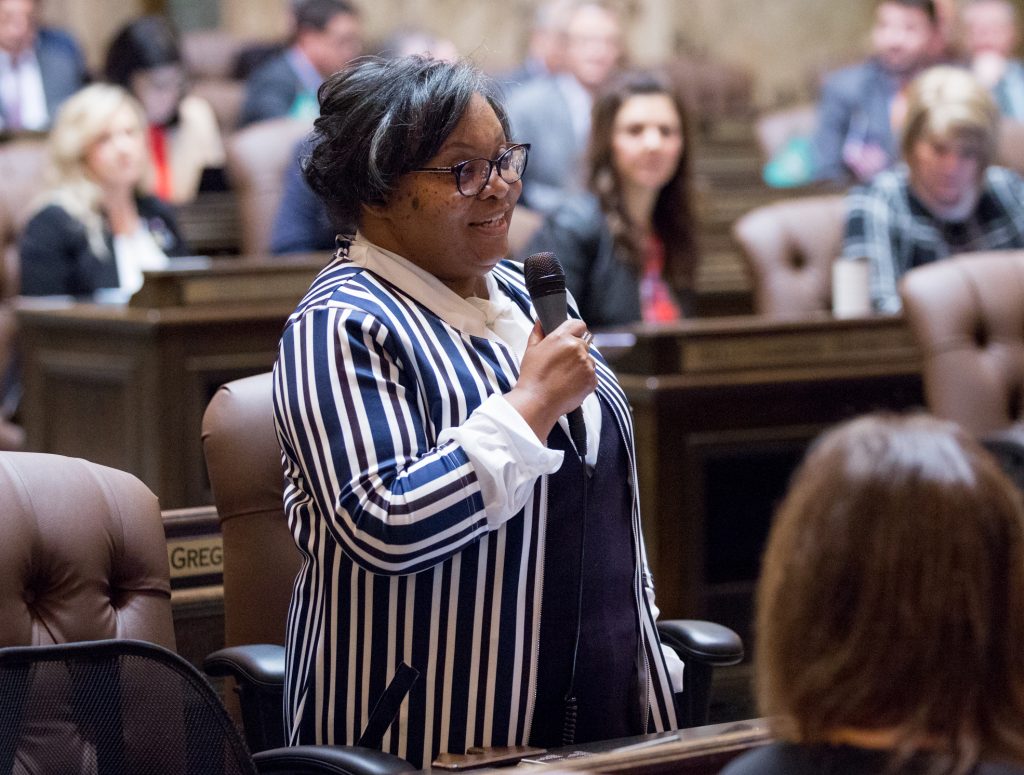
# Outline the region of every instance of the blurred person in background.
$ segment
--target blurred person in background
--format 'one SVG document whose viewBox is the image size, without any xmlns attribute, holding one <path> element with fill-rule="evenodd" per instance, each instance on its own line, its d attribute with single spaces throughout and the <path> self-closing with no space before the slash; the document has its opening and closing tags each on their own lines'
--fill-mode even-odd
<svg viewBox="0 0 1024 775">
<path fill-rule="evenodd" d="M 757 590 L 755 673 L 759 714 L 768 717 L 777 742 L 753 750 L 728 765 L 721 775 L 1015 775 L 1024 773 L 1024 533 L 1024 514 L 1020 494 L 987 451 L 955 424 L 923 415 L 904 417 L 872 415 L 843 424 L 816 441 L 797 473 L 771 527 Z"/>
<path fill-rule="evenodd" d="M 964 46 L 972 71 L 981 83 L 991 90 L 1003 115 L 1018 121 L 1024 120 L 1024 64 L 1014 56 L 1019 40 L 1017 10 L 1014 4 L 1008 0 L 969 0 L 962 12 Z"/>
<path fill-rule="evenodd" d="M 818 111 L 818 125 L 812 140 L 812 166 L 815 179 L 844 184 L 851 182 L 868 182 L 879 172 L 893 165 L 899 159 L 895 129 L 904 110 L 904 88 L 919 72 L 933 62 L 936 40 L 940 33 L 938 16 L 933 0 L 882 0 L 877 5 L 871 35 L 873 55 L 864 62 L 840 70 L 828 76 L 822 90 Z"/>
<path fill-rule="evenodd" d="M 271 57 L 251 73 L 246 83 L 246 93 L 239 120 L 240 128 L 258 121 L 284 116 L 290 116 L 311 120 L 318 114 L 316 91 L 326 77 L 339 70 L 363 52 L 363 34 L 361 18 L 355 6 L 345 0 L 301 0 L 294 6 L 295 22 L 294 42 L 287 49 Z"/>
<path fill-rule="evenodd" d="M 874 310 L 883 313 L 896 313 L 902 307 L 896 284 L 910 269 L 963 252 L 1024 248 L 1024 181 L 1016 173 L 994 164 L 1000 115 L 989 93 L 966 69 L 946 65 L 929 69 L 910 85 L 901 148 L 904 163 L 877 175 L 869 186 L 854 188 L 848 196 L 843 259 L 868 258 L 870 294 Z"/>
<path fill-rule="evenodd" d="M 142 104 L 148 122 L 147 137 L 154 174 L 153 191 L 162 199 L 176 203 L 191 201 L 197 195 L 204 168 L 223 168 L 225 157 L 223 143 L 213 109 L 204 99 L 187 93 L 188 83 L 177 38 L 169 22 L 161 16 L 148 16 L 129 23 L 115 36 L 106 53 L 105 79 L 128 90 Z"/>
<path fill-rule="evenodd" d="M 275 255 L 293 253 L 333 250 L 337 235 L 354 233 L 354 224 L 334 224 L 322 201 L 311 191 L 302 171 L 302 165 L 312 151 L 311 138 L 306 138 L 296 145 L 293 158 L 285 172 L 283 192 L 271 233 L 270 252 Z M 451 40 L 436 35 L 422 28 L 407 26 L 395 30 L 380 44 L 378 56 L 385 59 L 395 59 L 412 55 L 418 55 L 452 63 L 458 58 L 457 48 Z"/>
<path fill-rule="evenodd" d="M 24 295 L 62 294 L 88 298 L 100 289 L 117 288 L 122 298 L 141 288 L 144 270 L 166 268 L 169 256 L 187 254 L 170 206 L 146 192 L 150 171 L 146 142 L 146 120 L 139 102 L 119 86 L 95 83 L 78 92 L 61 107 L 48 140 L 47 190 L 42 194 L 20 240 L 21 290 Z"/>
<path fill-rule="evenodd" d="M 537 78 L 542 78 L 559 72 L 563 69 L 564 55 L 565 30 L 569 14 L 572 10 L 573 0 L 548 0 L 538 4 L 532 17 L 525 57 L 519 65 L 511 70 L 497 75 L 496 79 L 508 91 Z"/>
<path fill-rule="evenodd" d="M 508 97 L 508 109 L 515 135 L 531 141 L 531 168 L 524 184 L 523 202 L 527 207 L 547 213 L 559 206 L 565 193 L 583 190 L 585 183 L 584 154 L 590 137 L 591 115 L 594 94 L 617 69 L 623 56 L 622 23 L 618 12 L 610 5 L 592 0 L 585 0 L 576 4 L 568 17 L 564 39 L 564 71 L 544 78 L 535 79 L 511 91 Z"/>
<path fill-rule="evenodd" d="M 59 105 L 79 89 L 89 79 L 84 59 L 78 44 L 67 33 L 38 25 L 39 0 L 0 0 L 0 130 L 8 132 L 47 130 Z"/>
<path fill-rule="evenodd" d="M 549 216 L 530 240 L 522 255 L 545 251 L 554 252 L 565 269 L 567 288 L 574 296 L 584 322 L 595 328 L 638 322 L 667 322 L 692 313 L 694 276 L 698 258 L 691 174 L 692 138 L 684 102 L 666 77 L 649 72 L 626 72 L 615 77 L 595 98 L 589 160 L 588 193 L 570 196 Z"/>
</svg>

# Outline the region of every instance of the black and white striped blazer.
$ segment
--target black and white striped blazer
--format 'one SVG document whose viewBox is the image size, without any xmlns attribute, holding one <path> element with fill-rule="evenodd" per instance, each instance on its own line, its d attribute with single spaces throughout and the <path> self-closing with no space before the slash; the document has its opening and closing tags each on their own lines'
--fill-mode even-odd
<svg viewBox="0 0 1024 775">
<path fill-rule="evenodd" d="M 421 767 L 443 751 L 461 752 L 473 745 L 522 744 L 529 738 L 534 695 L 543 569 L 547 477 L 540 476 L 523 511 L 496 529 L 487 524 L 477 476 L 463 449 L 453 441 L 437 445 L 439 431 L 462 423 L 492 393 L 510 391 L 519 374 L 516 356 L 500 343 L 460 331 L 390 283 L 349 261 L 343 249 L 316 279 L 285 327 L 274 379 L 274 401 L 285 472 L 285 509 L 304 562 L 295 582 L 287 632 L 286 722 L 291 743 L 351 743 L 358 738 L 371 710 L 402 660 L 422 673 L 384 740 L 383 748 Z M 632 525 L 638 623 L 648 665 L 649 729 L 664 730 L 676 725 L 671 684 L 656 633 L 653 591 L 644 553 L 635 485 Z M 627 400 L 607 364 L 598 356 L 599 397 L 612 411 L 629 451 L 628 483 L 636 483 L 632 422 Z M 500 289 L 531 314 L 520 266 L 506 261 L 492 271 Z"/>
</svg>

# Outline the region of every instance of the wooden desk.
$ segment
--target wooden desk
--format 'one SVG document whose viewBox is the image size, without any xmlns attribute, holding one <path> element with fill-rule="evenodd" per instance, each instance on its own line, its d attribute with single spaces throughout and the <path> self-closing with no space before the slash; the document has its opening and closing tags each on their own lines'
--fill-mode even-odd
<svg viewBox="0 0 1024 775">
<path fill-rule="evenodd" d="M 24 389 L 21 411 L 30 450 L 78 456 L 136 474 L 159 496 L 163 509 L 211 504 L 200 439 L 202 414 L 220 384 L 272 368 L 283 324 L 325 260 L 321 255 L 271 261 L 227 259 L 147 276 L 146 284 L 128 306 L 79 303 L 57 298 L 19 299 L 17 308 L 19 345 Z"/>
<path fill-rule="evenodd" d="M 629 330 L 617 348 L 599 344 L 613 363 L 634 408 L 645 538 L 662 611 L 666 617 L 704 617 L 723 622 L 746 634 L 750 619 L 750 594 L 759 569 L 759 558 L 772 513 L 809 441 L 835 422 L 875 409 L 900 409 L 923 404 L 919 357 L 901 318 L 838 320 L 825 316 L 784 322 L 753 317 L 687 321 L 668 327 L 640 327 Z M 616 341 L 603 335 L 598 343 Z"/>
<path fill-rule="evenodd" d="M 810 439 L 837 421 L 877 408 L 897 409 L 923 404 L 917 353 L 901 320 L 887 318 L 839 321 L 825 316 L 797 321 L 768 320 L 752 317 L 687 321 L 671 327 L 631 329 L 631 346 L 600 345 L 611 358 L 634 407 L 647 546 L 663 612 L 667 617 L 706 616 L 747 632 L 750 594 L 771 512 Z M 30 449 L 79 456 L 135 473 L 160 496 L 163 509 L 211 503 L 200 441 L 201 418 L 219 384 L 272 367 L 283 322 L 323 257 L 293 268 L 304 277 L 249 273 L 237 262 L 218 280 L 208 272 L 180 273 L 169 288 L 147 280 L 152 306 L 118 307 L 49 300 L 23 301 L 18 311 L 25 392 L 22 411 Z M 277 283 L 283 298 L 256 303 L 255 294 Z M 226 303 L 224 298 L 242 298 L 246 303 Z"/>
</svg>

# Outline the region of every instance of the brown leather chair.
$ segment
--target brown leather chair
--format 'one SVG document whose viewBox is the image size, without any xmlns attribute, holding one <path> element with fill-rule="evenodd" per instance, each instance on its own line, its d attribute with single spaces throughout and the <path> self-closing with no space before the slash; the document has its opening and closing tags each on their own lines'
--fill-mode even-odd
<svg viewBox="0 0 1024 775">
<path fill-rule="evenodd" d="M 230 382 L 221 387 L 208 405 L 203 420 L 202 441 L 224 544 L 225 646 L 266 643 L 282 645 L 285 641 L 285 617 L 290 601 L 293 581 L 299 569 L 301 558 L 290 533 L 283 513 L 283 477 L 280 452 L 273 421 L 271 375 L 267 373 Z"/>
<path fill-rule="evenodd" d="M 997 150 L 997 163 L 1013 170 L 1019 174 L 1024 175 L 1024 122 L 1004 118 L 1000 123 Z"/>
<path fill-rule="evenodd" d="M 817 127 L 817 106 L 812 102 L 799 104 L 762 113 L 755 122 L 754 130 L 758 145 L 765 160 L 769 160 L 790 140 L 799 137 L 810 137 Z"/>
<path fill-rule="evenodd" d="M 755 313 L 775 317 L 792 317 L 831 308 L 831 268 L 841 249 L 845 215 L 844 197 L 840 195 L 821 195 L 784 200 L 754 209 L 737 220 L 732 229 L 733 237 L 740 247 L 752 280 Z"/>
<path fill-rule="evenodd" d="M 5 406 L 4 379 L 13 362 L 15 343 L 15 316 L 11 301 L 20 290 L 20 262 L 17 246 L 17 241 L 28 217 L 31 204 L 42 188 L 43 171 L 46 155 L 45 139 L 38 137 L 24 137 L 0 144 L 0 260 L 0 449 L 20 450 L 24 444 L 24 434 L 21 428 L 12 422 L 10 417 L 13 407 Z"/>
<path fill-rule="evenodd" d="M 1024 251 L 996 251 L 955 256 L 907 272 L 899 285 L 906 319 L 923 357 L 922 375 L 928 409 L 938 416 L 955 421 L 979 437 L 1003 430 L 1024 418 Z"/>
<path fill-rule="evenodd" d="M 234 77 L 234 66 L 239 53 L 255 42 L 221 29 L 203 29 L 184 32 L 181 39 L 182 57 L 191 82 L 190 92 L 206 100 L 213 108 L 221 133 L 225 136 L 236 128 L 245 92 L 245 82 Z"/>
<path fill-rule="evenodd" d="M 268 251 L 272 227 L 283 191 L 284 174 L 293 157 L 296 144 L 312 128 L 308 122 L 290 118 L 276 118 L 253 124 L 230 135 L 226 142 L 227 173 L 237 195 L 242 253 L 249 255 L 265 255 Z"/>
<path fill-rule="evenodd" d="M 247 740 L 254 750 L 283 744 L 281 710 L 284 663 L 283 650 L 284 628 L 292 587 L 301 559 L 286 523 L 283 507 L 283 475 L 273 418 L 271 373 L 267 373 L 231 382 L 221 387 L 209 404 L 203 419 L 203 443 L 211 485 L 222 529 L 224 556 L 225 649 L 210 656 L 203 665 L 211 675 L 241 678 L 239 689 Z M 681 708 L 685 727 L 707 723 L 713 667 L 738 663 L 743 658 L 743 644 L 734 632 L 715 623 L 690 620 L 659 621 L 662 639 L 678 651 L 687 664 Z M 266 644 L 258 650 L 241 650 L 245 644 Z"/>
<path fill-rule="evenodd" d="M 173 649 L 175 644 L 170 597 L 169 567 L 159 504 L 152 492 L 133 475 L 80 459 L 40 453 L 0 452 L 0 572 L 0 646 L 36 645 L 114 638 L 142 639 Z"/>
</svg>

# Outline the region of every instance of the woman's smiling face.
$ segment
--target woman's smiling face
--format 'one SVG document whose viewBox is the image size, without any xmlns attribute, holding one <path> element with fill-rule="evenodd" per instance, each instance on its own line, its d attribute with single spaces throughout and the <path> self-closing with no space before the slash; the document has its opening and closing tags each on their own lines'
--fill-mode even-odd
<svg viewBox="0 0 1024 775">
<path fill-rule="evenodd" d="M 404 257 L 435 276 L 463 297 L 483 294 L 483 277 L 508 254 L 508 231 L 512 213 L 522 191 L 522 181 L 508 184 L 494 170 L 483 190 L 476 196 L 463 196 L 457 189 L 455 178 L 450 172 L 416 171 L 404 174 L 388 203 L 383 206 L 364 206 L 361 231 L 373 242 Z M 496 159 L 510 144 L 495 112 L 483 96 L 475 93 L 455 129 L 424 167 L 449 167 L 472 158 Z"/>
</svg>

